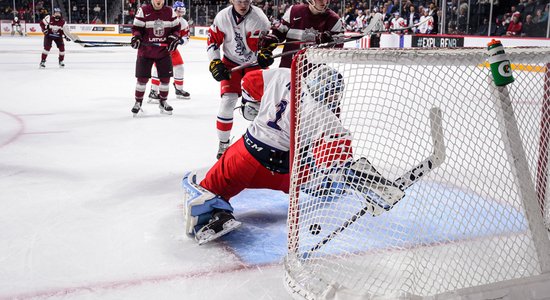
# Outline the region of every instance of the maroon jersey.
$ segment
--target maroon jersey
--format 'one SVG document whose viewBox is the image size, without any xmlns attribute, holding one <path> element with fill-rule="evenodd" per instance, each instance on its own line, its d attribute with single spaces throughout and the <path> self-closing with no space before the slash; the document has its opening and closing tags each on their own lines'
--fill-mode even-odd
<svg viewBox="0 0 550 300">
<path fill-rule="evenodd" d="M 180 27 L 180 23 L 174 11 L 170 7 L 165 6 L 159 10 L 155 10 L 150 3 L 139 8 L 134 20 L 132 31 L 133 36 L 141 36 L 142 40 L 142 44 L 138 51 L 138 56 L 156 59 L 171 55 L 170 54 L 165 46 L 152 45 L 155 44 L 165 44 L 168 36 L 173 35 L 179 37 Z"/>
<path fill-rule="evenodd" d="M 12 24 L 10 25 L 13 27 L 22 25 L 20 24 L 20 20 L 14 20 L 16 19 L 12 20 Z"/>
<path fill-rule="evenodd" d="M 315 15 L 311 12 L 307 4 L 292 5 L 285 13 L 280 24 L 274 26 L 273 32 L 281 42 L 285 40 L 290 41 L 314 41 L 317 34 L 321 32 L 329 32 L 334 35 L 344 33 L 344 26 L 338 15 L 333 11 L 328 9 L 323 13 Z M 280 67 L 290 67 L 292 59 L 292 55 L 281 57 Z M 300 44 L 286 44 L 283 49 L 284 52 L 300 49 Z"/>
<path fill-rule="evenodd" d="M 53 16 L 48 15 L 40 22 L 40 26 L 43 32 L 45 32 L 47 28 L 48 31 L 47 36 L 51 38 L 61 38 L 65 35 L 64 34 L 63 28 L 65 24 L 65 20 L 61 17 L 60 18 L 56 20 Z"/>
</svg>

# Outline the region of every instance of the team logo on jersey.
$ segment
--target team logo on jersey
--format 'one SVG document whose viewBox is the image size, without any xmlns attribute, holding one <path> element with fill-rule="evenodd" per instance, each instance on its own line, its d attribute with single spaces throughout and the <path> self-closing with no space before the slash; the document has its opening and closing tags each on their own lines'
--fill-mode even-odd
<svg viewBox="0 0 550 300">
<path fill-rule="evenodd" d="M 235 32 L 235 39 L 234 39 L 236 43 L 235 51 L 239 56 L 243 57 L 244 61 L 246 62 L 250 61 L 251 58 L 253 54 L 251 51 L 248 51 L 241 35 L 239 32 Z"/>
<path fill-rule="evenodd" d="M 305 28 L 302 34 L 302 40 L 305 41 L 315 41 L 316 36 L 318 35 L 319 31 L 313 28 L 307 28 L 306 30 Z"/>
<path fill-rule="evenodd" d="M 164 28 L 164 23 L 162 20 L 158 19 L 155 22 L 154 20 L 153 29 L 153 33 L 156 37 L 160 37 L 164 36 L 165 31 Z"/>
</svg>

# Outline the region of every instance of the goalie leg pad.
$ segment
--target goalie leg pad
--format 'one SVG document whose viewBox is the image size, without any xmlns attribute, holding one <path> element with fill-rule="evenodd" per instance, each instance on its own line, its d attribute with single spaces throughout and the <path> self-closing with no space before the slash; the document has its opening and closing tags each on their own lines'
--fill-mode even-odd
<svg viewBox="0 0 550 300">
<path fill-rule="evenodd" d="M 184 193 L 184 216 L 186 220 L 186 234 L 193 237 L 196 231 L 197 232 L 212 219 L 212 215 L 215 210 L 221 210 L 233 212 L 232 206 L 225 200 L 200 186 L 196 182 L 197 175 L 194 171 L 185 175 L 182 182 Z"/>
</svg>

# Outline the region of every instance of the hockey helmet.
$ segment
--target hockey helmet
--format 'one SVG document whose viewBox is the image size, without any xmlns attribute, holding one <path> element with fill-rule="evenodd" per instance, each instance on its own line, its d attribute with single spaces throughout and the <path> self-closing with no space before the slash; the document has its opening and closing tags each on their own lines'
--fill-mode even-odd
<svg viewBox="0 0 550 300">
<path fill-rule="evenodd" d="M 14 18 L 15 23 L 16 22 L 20 19 L 16 16 Z"/>
<path fill-rule="evenodd" d="M 324 104 L 335 113 L 339 105 L 340 96 L 344 89 L 344 80 L 342 74 L 333 68 L 326 65 L 319 65 L 309 72 L 309 73 L 305 78 L 305 84 L 308 92 L 315 101 Z"/>
<path fill-rule="evenodd" d="M 173 5 L 173 10 L 177 12 L 180 12 L 185 15 L 186 13 L 186 9 L 185 4 L 181 1 L 175 1 Z"/>
</svg>

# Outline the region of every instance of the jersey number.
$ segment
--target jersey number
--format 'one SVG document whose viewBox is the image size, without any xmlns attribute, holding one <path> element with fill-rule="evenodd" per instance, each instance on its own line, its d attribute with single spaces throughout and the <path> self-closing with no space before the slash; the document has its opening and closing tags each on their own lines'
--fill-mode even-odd
<svg viewBox="0 0 550 300">
<path fill-rule="evenodd" d="M 270 127 L 277 130 L 281 130 L 281 127 L 277 124 L 281 119 L 283 114 L 286 109 L 288 104 L 287 100 L 283 100 L 278 104 L 277 105 L 277 110 L 275 120 L 271 121 L 268 121 L 267 124 Z"/>
</svg>

